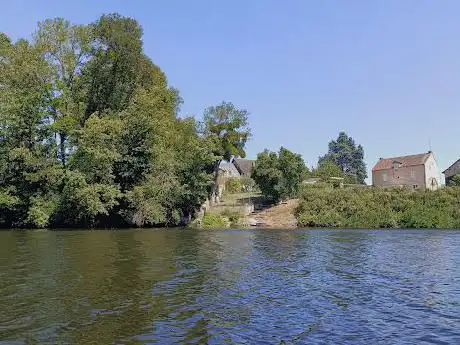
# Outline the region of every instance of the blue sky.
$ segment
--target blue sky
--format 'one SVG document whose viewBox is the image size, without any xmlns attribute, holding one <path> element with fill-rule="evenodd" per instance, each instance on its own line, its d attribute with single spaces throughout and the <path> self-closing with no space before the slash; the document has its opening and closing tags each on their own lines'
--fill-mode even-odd
<svg viewBox="0 0 460 345">
<path fill-rule="evenodd" d="M 292 0 L 226 0 L 86 1 L 1 1 L 0 30 L 14 38 L 29 37 L 39 20 L 60 16 L 76 23 L 89 23 L 104 13 L 116 12 L 136 18 L 143 26 L 145 51 L 167 74 L 170 84 L 179 89 L 184 100 L 182 112 L 200 117 L 205 107 L 226 100 L 249 110 L 253 137 L 248 146 L 248 156 L 252 157 L 265 148 L 276 150 L 282 145 L 302 154 L 310 167 L 327 149 L 327 142 L 344 130 L 364 147 L 369 171 L 378 158 L 428 151 L 431 145 L 442 171 L 460 156 L 460 39 L 460 1 L 386 0 L 321 0 L 314 1 Z"/>
</svg>

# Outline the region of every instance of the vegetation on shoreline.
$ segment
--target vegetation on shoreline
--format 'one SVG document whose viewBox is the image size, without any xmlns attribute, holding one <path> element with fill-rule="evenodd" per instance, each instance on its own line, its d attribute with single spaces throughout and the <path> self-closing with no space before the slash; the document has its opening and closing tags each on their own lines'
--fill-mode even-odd
<svg viewBox="0 0 460 345">
<path fill-rule="evenodd" d="M 202 123 L 193 117 L 178 117 L 182 100 L 177 90 L 170 86 L 164 73 L 143 53 L 142 28 L 134 19 L 108 13 L 89 25 L 74 25 L 61 18 L 42 21 L 30 41 L 22 39 L 15 42 L 0 32 L 0 228 L 175 226 L 192 219 L 207 198 L 212 204 L 217 195 L 219 164 L 235 156 L 244 157 L 246 144 L 251 135 L 247 111 L 227 102 L 205 109 Z M 252 176 L 263 196 L 275 202 L 300 196 L 300 203 L 296 215 L 300 226 L 381 227 L 460 227 L 460 191 L 452 187 L 433 192 L 417 192 L 405 190 L 356 189 L 300 188 L 305 177 L 342 178 L 346 184 L 364 184 L 366 173 L 363 147 L 342 131 L 337 139 L 329 142 L 327 154 L 319 158 L 317 166 L 310 172 L 301 156 L 282 147 L 278 152 L 264 151 L 258 155 Z M 213 227 L 228 223 L 236 224 L 242 216 L 232 211 L 225 215 L 205 215 L 204 227 Z M 228 191 L 241 192 L 255 189 L 252 179 L 228 180 Z M 451 180 L 452 185 L 460 185 L 460 177 Z"/>
<path fill-rule="evenodd" d="M 272 198 L 275 203 L 283 199 L 293 197 L 297 194 L 299 186 L 308 173 L 308 170 L 301 155 L 294 153 L 283 147 L 281 147 L 278 153 L 266 150 L 258 155 L 255 165 L 252 172 L 252 177 L 264 196 Z"/>
<path fill-rule="evenodd" d="M 364 150 L 362 146 L 356 144 L 353 138 L 348 136 L 345 132 L 340 132 L 338 136 L 337 140 L 331 140 L 328 145 L 328 153 L 318 159 L 318 169 L 320 173 L 325 170 L 325 166 L 331 168 L 329 163 L 333 163 L 340 168 L 340 176 L 334 176 L 337 177 L 344 177 L 347 183 L 361 184 L 365 184 L 365 180 L 367 176 L 366 166 L 364 160 Z"/>
<path fill-rule="evenodd" d="M 278 153 L 266 150 L 258 154 L 252 174 L 252 177 L 264 196 L 272 198 L 276 202 L 283 199 L 294 198 L 298 196 L 298 192 L 302 182 L 309 177 L 316 177 L 325 180 L 332 178 L 342 178 L 345 183 L 350 184 L 359 184 L 363 185 L 366 177 L 367 177 L 366 166 L 364 162 L 364 150 L 362 146 L 356 144 L 353 138 L 348 136 L 345 132 L 340 132 L 338 136 L 337 140 L 331 140 L 328 145 L 328 152 L 324 155 L 318 158 L 317 166 L 310 171 L 306 165 L 301 155 L 297 153 L 292 152 L 282 146 Z"/>
<path fill-rule="evenodd" d="M 30 42 L 23 39 L 13 42 L 6 34 L 0 33 L 0 227 L 92 227 L 169 226 L 181 224 L 184 220 L 192 218 L 203 203 L 215 190 L 217 171 L 220 161 L 236 154 L 244 157 L 244 147 L 250 135 L 246 111 L 226 101 L 205 110 L 203 124 L 190 117 L 179 117 L 178 112 L 182 101 L 177 90 L 169 86 L 165 74 L 144 54 L 142 42 L 142 28 L 135 20 L 115 14 L 108 14 L 88 25 L 74 25 L 62 18 L 50 19 L 40 23 Z"/>
<path fill-rule="evenodd" d="M 460 188 L 445 188 L 434 191 L 416 191 L 404 188 L 387 189 L 373 188 L 335 188 L 320 185 L 303 187 L 300 193 L 300 202 L 296 212 L 299 227 L 330 227 L 353 228 L 460 228 Z"/>
</svg>

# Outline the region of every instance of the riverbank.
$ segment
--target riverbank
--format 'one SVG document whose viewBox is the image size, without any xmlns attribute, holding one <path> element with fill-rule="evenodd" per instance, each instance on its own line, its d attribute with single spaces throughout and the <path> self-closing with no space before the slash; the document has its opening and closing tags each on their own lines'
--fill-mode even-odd
<svg viewBox="0 0 460 345">
<path fill-rule="evenodd" d="M 275 229 L 292 229 L 297 228 L 297 220 L 295 217 L 295 211 L 298 205 L 298 199 L 293 199 L 274 204 L 272 200 L 263 196 L 257 192 L 251 193 L 235 193 L 225 194 L 219 203 L 211 206 L 202 219 L 198 220 L 198 224 L 194 221 L 193 226 L 197 226 L 205 228 L 252 228 Z"/>
<path fill-rule="evenodd" d="M 275 229 L 293 229 L 297 228 L 297 220 L 295 216 L 295 211 L 298 206 L 298 199 L 292 199 L 285 202 L 275 205 L 271 206 L 259 211 L 255 211 L 254 213 L 249 215 L 244 218 L 244 224 L 250 227 L 254 226 L 258 228 Z"/>
<path fill-rule="evenodd" d="M 259 195 L 246 196 L 227 196 L 227 201 L 217 207 L 204 218 L 204 228 L 251 228 L 274 229 L 317 228 L 348 228 L 352 229 L 411 228 L 456 229 L 460 228 L 460 188 L 444 188 L 437 191 L 416 191 L 408 189 L 348 188 L 317 187 L 307 186 L 301 189 L 299 199 L 292 199 L 275 205 L 261 202 L 263 198 Z M 242 214 L 239 210 L 250 205 L 254 206 L 255 199 L 258 203 L 253 211 Z M 216 208 L 220 213 L 215 212 Z"/>
<path fill-rule="evenodd" d="M 447 187 L 436 191 L 416 191 L 409 189 L 352 188 L 320 188 L 306 187 L 301 190 L 299 205 L 295 213 L 299 227 L 328 227 L 351 228 L 434 228 L 439 229 L 460 228 L 460 188 L 451 188 Z"/>
</svg>

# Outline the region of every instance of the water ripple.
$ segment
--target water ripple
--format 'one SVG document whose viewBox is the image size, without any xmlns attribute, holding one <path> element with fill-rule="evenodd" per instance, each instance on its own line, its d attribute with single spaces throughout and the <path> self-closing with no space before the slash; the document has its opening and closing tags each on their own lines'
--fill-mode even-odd
<svg viewBox="0 0 460 345">
<path fill-rule="evenodd" d="M 288 231 L 210 231 L 158 230 L 109 232 L 101 231 L 0 233 L 0 344 L 300 344 L 460 344 L 460 231 L 384 231 L 310 230 Z"/>
</svg>

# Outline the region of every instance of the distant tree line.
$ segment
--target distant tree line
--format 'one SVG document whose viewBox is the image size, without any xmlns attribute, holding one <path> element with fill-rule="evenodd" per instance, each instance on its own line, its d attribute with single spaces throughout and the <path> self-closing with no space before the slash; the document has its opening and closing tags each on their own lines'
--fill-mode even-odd
<svg viewBox="0 0 460 345">
<path fill-rule="evenodd" d="M 182 101 L 177 90 L 169 86 L 165 74 L 144 54 L 142 42 L 142 28 L 135 20 L 116 14 L 107 14 L 88 25 L 74 25 L 62 18 L 42 21 L 30 41 L 22 39 L 14 42 L 5 34 L 0 33 L 0 227 L 101 227 L 174 225 L 193 215 L 204 201 L 215 192 L 219 162 L 234 155 L 244 156 L 244 147 L 250 135 L 246 112 L 227 102 L 206 109 L 203 123 L 197 122 L 193 117 L 179 118 L 178 113 Z"/>
</svg>

